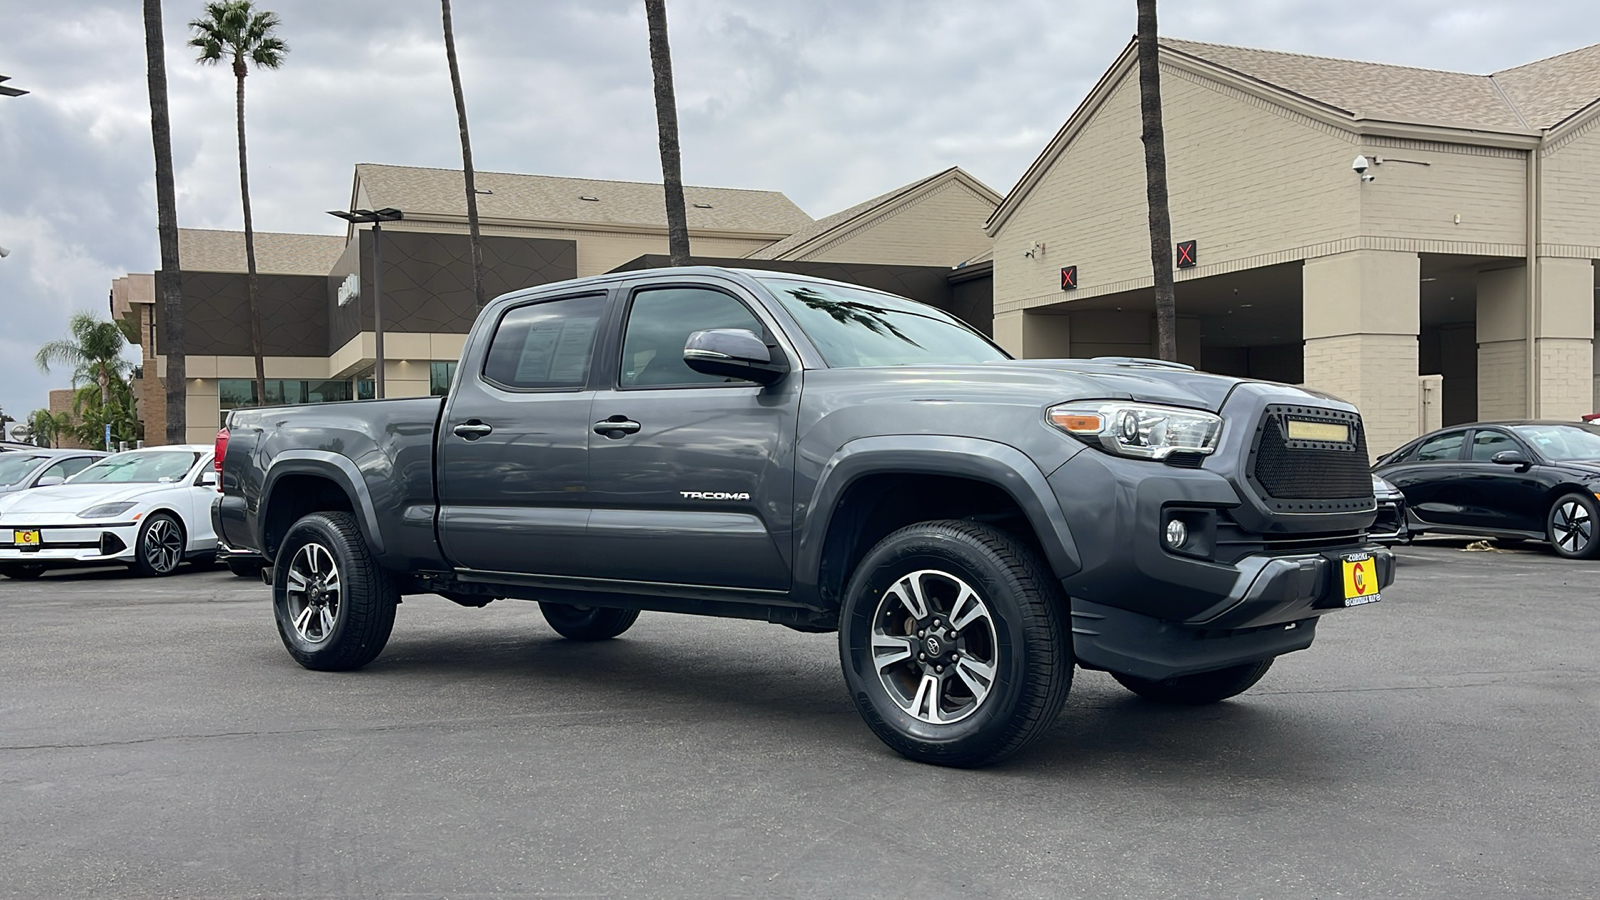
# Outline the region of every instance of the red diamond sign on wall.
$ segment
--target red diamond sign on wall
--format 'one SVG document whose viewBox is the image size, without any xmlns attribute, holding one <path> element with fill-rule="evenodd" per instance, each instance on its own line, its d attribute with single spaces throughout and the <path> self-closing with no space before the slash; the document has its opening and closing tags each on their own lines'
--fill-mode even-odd
<svg viewBox="0 0 1600 900">
<path fill-rule="evenodd" d="M 1072 290 L 1077 288 L 1077 266 L 1068 266 L 1061 269 L 1061 290 Z"/>
</svg>

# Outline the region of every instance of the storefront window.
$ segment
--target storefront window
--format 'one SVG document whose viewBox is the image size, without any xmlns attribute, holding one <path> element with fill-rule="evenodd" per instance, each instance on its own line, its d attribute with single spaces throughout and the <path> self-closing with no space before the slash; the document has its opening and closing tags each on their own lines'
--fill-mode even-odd
<svg viewBox="0 0 1600 900">
<path fill-rule="evenodd" d="M 266 379 L 266 405 L 294 405 L 352 400 L 353 396 L 352 382 L 342 380 L 316 381 L 282 379 Z M 256 402 L 255 384 L 253 379 L 218 379 L 219 403 L 221 423 L 225 423 L 228 412 L 233 409 L 261 405 Z"/>
<path fill-rule="evenodd" d="M 447 394 L 457 368 L 457 362 L 431 362 L 430 367 L 430 396 L 443 396 Z"/>
</svg>

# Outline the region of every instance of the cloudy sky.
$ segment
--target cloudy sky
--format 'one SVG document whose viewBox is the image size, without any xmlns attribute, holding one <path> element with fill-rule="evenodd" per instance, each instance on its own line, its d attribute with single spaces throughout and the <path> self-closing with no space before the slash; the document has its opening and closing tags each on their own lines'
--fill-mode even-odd
<svg viewBox="0 0 1600 900">
<path fill-rule="evenodd" d="M 781 190 L 816 218 L 955 163 L 1005 193 L 1122 47 L 1134 29 L 1134 0 L 669 0 L 669 15 L 681 122 L 684 178 L 690 184 Z M 0 244 L 12 252 L 0 262 L 0 410 L 19 417 L 45 404 L 47 388 L 67 386 L 69 373 L 41 374 L 31 360 L 39 344 L 64 334 L 66 317 L 77 308 L 105 312 L 110 280 L 123 273 L 152 271 L 158 263 L 142 25 L 138 0 L 0 0 L 0 71 L 30 95 L 0 101 Z M 346 204 L 355 162 L 459 167 L 459 146 L 435 0 L 262 0 L 280 14 L 291 51 L 284 69 L 252 75 L 247 83 L 253 202 L 257 230 L 336 233 L 338 223 L 323 212 Z M 640 0 L 454 0 L 456 30 L 477 164 L 483 170 L 636 180 L 659 180 L 646 32 Z M 1381 4 L 1294 0 L 1187 0 L 1166 3 L 1160 29 L 1175 37 L 1484 74 L 1600 41 L 1592 0 L 1390 0 Z M 180 226 L 240 229 L 231 74 L 196 65 L 184 42 L 201 0 L 165 0 L 165 11 Z"/>
</svg>

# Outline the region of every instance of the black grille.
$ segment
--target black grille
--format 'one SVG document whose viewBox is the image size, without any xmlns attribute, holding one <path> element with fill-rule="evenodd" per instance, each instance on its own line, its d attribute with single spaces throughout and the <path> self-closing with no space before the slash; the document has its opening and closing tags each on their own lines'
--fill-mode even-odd
<svg viewBox="0 0 1600 900">
<path fill-rule="evenodd" d="M 1252 454 L 1251 481 L 1275 510 L 1303 512 L 1329 512 L 1371 508 L 1373 501 L 1372 484 L 1362 422 L 1357 414 L 1311 407 L 1271 406 L 1261 424 Z M 1292 419 L 1348 425 L 1350 437 L 1349 441 L 1293 440 L 1288 437 L 1287 422 Z"/>
</svg>

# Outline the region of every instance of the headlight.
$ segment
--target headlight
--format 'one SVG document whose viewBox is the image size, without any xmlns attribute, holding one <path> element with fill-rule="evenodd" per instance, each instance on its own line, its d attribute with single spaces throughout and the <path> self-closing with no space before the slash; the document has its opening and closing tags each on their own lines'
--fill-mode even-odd
<svg viewBox="0 0 1600 900">
<path fill-rule="evenodd" d="M 106 518 L 118 516 L 133 508 L 137 504 L 133 502 L 117 502 L 98 505 L 79 512 L 77 516 L 81 518 Z"/>
<path fill-rule="evenodd" d="M 1393 495 L 1402 493 L 1395 485 L 1378 476 L 1372 475 L 1372 481 L 1374 494 L 1380 496 L 1388 494 Z"/>
<path fill-rule="evenodd" d="M 1222 424 L 1221 417 L 1208 412 L 1172 407 L 1116 401 L 1085 401 L 1058 405 L 1047 410 L 1047 418 L 1052 425 L 1080 439 L 1122 456 L 1161 460 L 1177 451 L 1208 455 L 1217 450 Z"/>
</svg>

